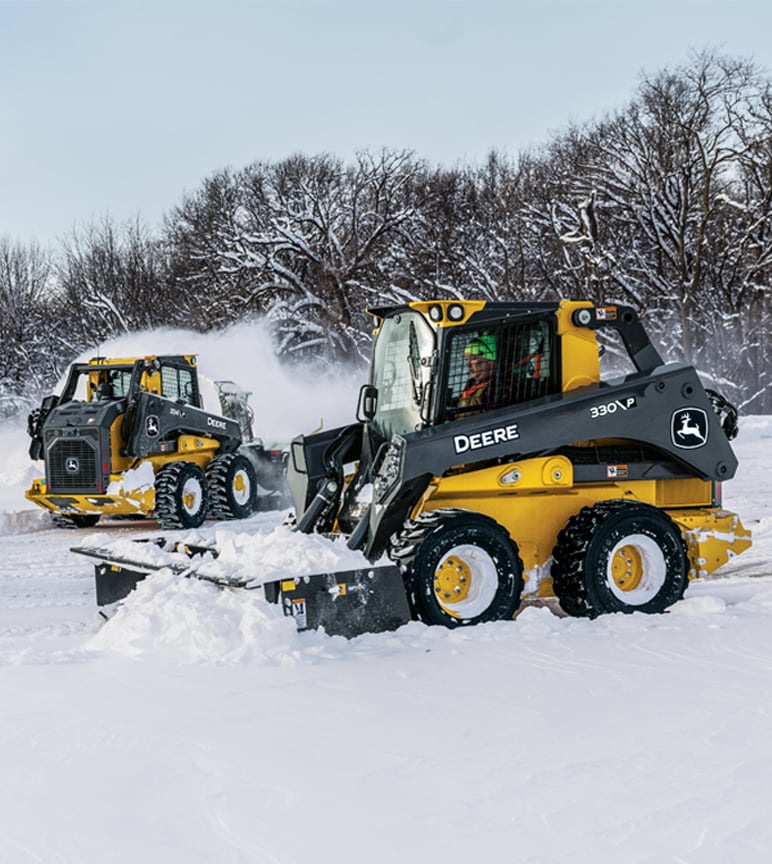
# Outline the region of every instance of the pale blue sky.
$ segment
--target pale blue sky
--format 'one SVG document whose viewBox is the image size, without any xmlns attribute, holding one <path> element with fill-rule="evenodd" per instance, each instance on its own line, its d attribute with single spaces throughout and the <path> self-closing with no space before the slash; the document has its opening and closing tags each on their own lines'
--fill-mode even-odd
<svg viewBox="0 0 772 864">
<path fill-rule="evenodd" d="M 331 152 L 348 160 L 357 149 L 408 148 L 430 161 L 448 165 L 480 161 L 492 147 L 513 154 L 544 141 L 572 120 L 582 122 L 626 105 L 641 74 L 688 61 L 690 49 L 715 48 L 772 69 L 772 1 L 760 0 L 517 0 L 494 3 L 470 0 L 242 1 L 225 0 L 0 0 L 0 236 L 50 243 L 91 219 L 108 214 L 119 223 L 138 214 L 155 230 L 162 214 L 215 170 L 261 160 L 277 160 L 296 152 Z"/>
</svg>

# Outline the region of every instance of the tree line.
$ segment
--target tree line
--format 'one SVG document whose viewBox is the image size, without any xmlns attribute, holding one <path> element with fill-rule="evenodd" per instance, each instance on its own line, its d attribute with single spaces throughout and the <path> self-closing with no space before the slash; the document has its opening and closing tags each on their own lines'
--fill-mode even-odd
<svg viewBox="0 0 772 864">
<path fill-rule="evenodd" d="M 118 227 L 108 219 L 78 229 L 54 251 L 0 237 L 0 410 L 11 414 L 48 389 L 76 355 L 120 333 L 146 328 L 176 326 L 205 331 L 258 315 L 270 320 L 280 356 L 332 364 L 368 357 L 372 323 L 366 308 L 418 299 L 457 297 L 493 300 L 546 300 L 567 297 L 635 306 L 654 341 L 668 359 L 689 362 L 745 412 L 772 413 L 769 349 L 772 319 L 772 86 L 768 76 L 750 61 L 702 51 L 681 66 L 642 77 L 630 103 L 612 115 L 570 127 L 539 148 L 510 157 L 493 151 L 480 166 L 434 167 L 411 152 L 361 152 L 350 164 L 330 155 L 295 155 L 278 162 L 256 162 L 238 170 L 218 170 L 169 210 L 159 232 L 151 234 L 139 220 Z"/>
</svg>

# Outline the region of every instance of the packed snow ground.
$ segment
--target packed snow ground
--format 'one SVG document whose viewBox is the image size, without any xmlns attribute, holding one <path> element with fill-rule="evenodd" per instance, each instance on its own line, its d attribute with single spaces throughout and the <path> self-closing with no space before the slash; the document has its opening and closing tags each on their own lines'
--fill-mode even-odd
<svg viewBox="0 0 772 864">
<path fill-rule="evenodd" d="M 528 608 L 516 619 L 453 632 L 412 623 L 395 632 L 351 639 L 301 633 L 257 592 L 231 591 L 161 573 L 144 582 L 109 623 L 101 625 L 95 609 L 92 565 L 68 547 L 101 537 L 113 541 L 157 534 L 153 522 L 112 522 L 75 533 L 51 529 L 44 515 L 27 507 L 22 491 L 34 474 L 22 428 L 0 429 L 4 462 L 0 472 L 0 721 L 0 860 L 5 864 L 156 864 L 326 864 L 414 862 L 609 862 L 718 864 L 766 861 L 772 848 L 772 520 L 768 481 L 772 417 L 744 418 L 737 444 L 739 475 L 725 486 L 725 502 L 754 532 L 754 546 L 710 580 L 691 584 L 684 599 L 663 616 L 607 616 L 595 621 L 559 618 L 543 608 Z M 280 525 L 282 514 L 260 514 L 240 523 L 204 526 L 199 536 L 237 547 L 248 533 L 266 535 L 264 554 L 273 567 L 289 566 Z M 280 407 L 298 419 L 297 432 L 317 426 L 319 403 L 331 424 L 353 413 L 353 389 L 336 402 L 318 382 L 306 402 Z M 215 340 L 194 347 L 210 365 L 224 364 L 234 345 Z M 239 377 L 216 368 L 212 377 Z M 291 431 L 276 426 L 277 439 Z"/>
</svg>

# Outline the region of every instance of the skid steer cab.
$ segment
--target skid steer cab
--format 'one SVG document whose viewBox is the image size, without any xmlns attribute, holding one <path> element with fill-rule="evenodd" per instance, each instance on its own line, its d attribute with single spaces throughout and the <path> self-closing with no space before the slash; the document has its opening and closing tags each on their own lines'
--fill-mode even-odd
<svg viewBox="0 0 772 864">
<path fill-rule="evenodd" d="M 376 321 L 370 380 L 361 390 L 356 424 L 297 438 L 291 443 L 288 475 L 299 531 L 341 533 L 372 562 L 386 556 L 399 566 L 413 615 L 425 622 L 456 626 L 512 617 L 523 601 L 555 596 L 566 614 L 591 617 L 611 611 L 659 613 L 681 598 L 689 580 L 709 575 L 752 544 L 737 515 L 722 508 L 720 487 L 735 474 L 737 462 L 729 442 L 737 432 L 737 412 L 717 393 L 705 389 L 692 366 L 663 362 L 632 307 L 577 301 L 518 303 L 436 301 L 370 310 Z M 607 341 L 629 368 L 608 379 L 601 375 L 600 354 Z"/>
<path fill-rule="evenodd" d="M 45 477 L 34 480 L 25 497 L 50 512 L 60 527 L 89 527 L 103 516 L 130 517 L 155 516 L 163 528 L 191 528 L 199 526 L 208 514 L 218 519 L 246 518 L 258 507 L 260 494 L 284 504 L 286 461 L 281 452 L 267 450 L 252 434 L 252 416 L 245 399 L 248 395 L 230 382 L 219 382 L 221 406 L 232 406 L 231 417 L 203 410 L 195 355 L 162 355 L 120 359 L 97 358 L 71 366 L 61 394 L 49 396 L 28 418 L 31 459 L 45 461 Z"/>
</svg>

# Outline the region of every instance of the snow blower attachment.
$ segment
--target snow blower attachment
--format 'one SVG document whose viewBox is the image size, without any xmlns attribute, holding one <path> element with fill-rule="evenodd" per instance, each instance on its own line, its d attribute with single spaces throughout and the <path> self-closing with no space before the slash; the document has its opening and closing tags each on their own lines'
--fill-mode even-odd
<svg viewBox="0 0 772 864">
<path fill-rule="evenodd" d="M 735 474 L 737 462 L 729 442 L 737 430 L 737 412 L 718 394 L 704 388 L 692 366 L 664 363 L 630 306 L 598 306 L 586 301 L 507 303 L 432 301 L 371 310 L 377 322 L 369 383 L 361 389 L 356 424 L 296 438 L 291 446 L 287 481 L 294 501 L 298 531 L 343 536 L 372 563 L 387 556 L 390 568 L 398 567 L 413 618 L 453 627 L 512 617 L 522 602 L 555 597 L 566 614 L 593 617 L 606 612 L 661 612 L 681 598 L 689 580 L 707 576 L 752 544 L 738 517 L 721 507 L 721 485 Z M 600 353 L 609 337 L 619 339 L 635 370 L 618 377 L 601 376 Z"/>
<path fill-rule="evenodd" d="M 50 396 L 29 416 L 30 458 L 45 460 L 45 477 L 35 480 L 26 495 L 30 501 L 51 512 L 56 525 L 71 528 L 92 526 L 103 516 L 155 516 L 164 528 L 198 527 L 208 514 L 220 519 L 245 518 L 255 510 L 286 505 L 286 453 L 268 450 L 252 433 L 252 415 L 246 393 L 231 382 L 217 382 L 223 415 L 203 410 L 196 360 L 192 354 L 107 360 L 101 357 L 72 365 L 60 396 Z"/>
</svg>

